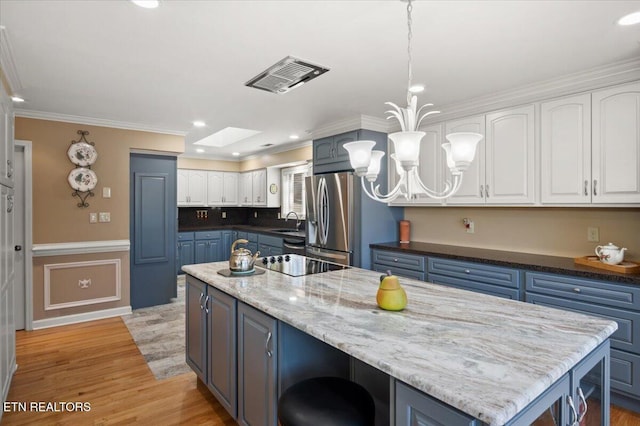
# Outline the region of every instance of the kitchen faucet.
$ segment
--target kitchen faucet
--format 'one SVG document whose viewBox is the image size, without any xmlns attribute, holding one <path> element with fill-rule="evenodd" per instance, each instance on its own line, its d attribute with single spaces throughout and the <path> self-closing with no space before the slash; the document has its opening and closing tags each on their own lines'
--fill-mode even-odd
<svg viewBox="0 0 640 426">
<path fill-rule="evenodd" d="M 291 214 L 295 215 L 296 221 L 296 231 L 299 231 L 299 227 L 301 223 L 301 222 L 298 215 L 295 211 L 291 211 L 286 214 L 285 221 L 286 222 Z"/>
</svg>

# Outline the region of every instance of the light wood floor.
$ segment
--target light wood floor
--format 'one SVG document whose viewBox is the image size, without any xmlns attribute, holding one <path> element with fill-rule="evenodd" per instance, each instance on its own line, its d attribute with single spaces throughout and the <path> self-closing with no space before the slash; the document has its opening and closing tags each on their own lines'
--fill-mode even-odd
<svg viewBox="0 0 640 426">
<path fill-rule="evenodd" d="M 1 425 L 121 425 L 125 424 L 146 425 L 235 425 L 234 421 L 197 379 L 194 373 L 189 373 L 164 380 L 156 380 L 144 361 L 127 328 L 119 317 L 80 324 L 28 332 L 17 332 L 17 360 L 19 367 L 13 379 L 7 400 L 11 402 L 89 402 L 91 410 L 87 412 L 62 413 L 58 412 L 26 412 L 10 411 L 3 414 Z M 611 426 L 640 426 L 640 415 L 614 406 L 611 413 Z"/>
<path fill-rule="evenodd" d="M 87 412 L 61 413 L 49 412 L 5 412 L 2 417 L 1 425 L 120 425 L 125 424 L 148 425 L 235 425 L 236 423 L 198 380 L 193 372 L 159 381 L 155 379 L 121 319 L 114 318 L 80 324 L 28 332 L 17 332 L 17 357 L 18 369 L 14 376 L 7 400 L 14 402 L 89 402 L 91 410 Z"/>
</svg>

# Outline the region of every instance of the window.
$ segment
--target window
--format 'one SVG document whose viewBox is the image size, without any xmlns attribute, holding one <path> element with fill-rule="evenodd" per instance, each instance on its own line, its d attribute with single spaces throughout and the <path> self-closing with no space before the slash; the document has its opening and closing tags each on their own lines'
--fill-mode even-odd
<svg viewBox="0 0 640 426">
<path fill-rule="evenodd" d="M 284 218 L 286 214 L 292 211 L 296 213 L 301 220 L 306 218 L 305 211 L 305 177 L 311 174 L 311 163 L 299 166 L 286 168 L 281 169 L 282 185 L 282 199 L 281 216 Z"/>
</svg>

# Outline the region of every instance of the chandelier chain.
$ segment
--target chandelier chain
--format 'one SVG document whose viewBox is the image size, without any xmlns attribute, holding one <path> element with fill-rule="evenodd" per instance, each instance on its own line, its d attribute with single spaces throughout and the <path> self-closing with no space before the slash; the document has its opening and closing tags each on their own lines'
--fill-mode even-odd
<svg viewBox="0 0 640 426">
<path fill-rule="evenodd" d="M 410 105 L 411 94 L 410 90 L 412 82 L 412 18 L 411 13 L 413 8 L 412 4 L 412 0 L 408 0 L 407 7 L 407 15 L 408 37 L 408 46 L 407 50 L 408 56 L 408 74 L 407 97 L 407 101 Z"/>
</svg>

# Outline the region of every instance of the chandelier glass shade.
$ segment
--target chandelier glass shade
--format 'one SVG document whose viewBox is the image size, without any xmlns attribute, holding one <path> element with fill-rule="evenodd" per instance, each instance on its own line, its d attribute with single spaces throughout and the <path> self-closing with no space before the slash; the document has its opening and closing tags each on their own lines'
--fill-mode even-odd
<svg viewBox="0 0 640 426">
<path fill-rule="evenodd" d="M 453 133 L 446 135 L 447 142 L 442 144 L 446 157 L 446 162 L 453 180 L 444 183 L 444 189 L 439 191 L 427 188 L 421 180 L 418 173 L 421 140 L 425 136 L 425 132 L 419 131 L 419 126 L 426 117 L 440 112 L 438 111 L 422 111 L 434 104 L 426 104 L 417 109 L 417 97 L 411 92 L 412 82 L 411 50 L 412 28 L 411 12 L 412 8 L 411 0 L 408 0 L 407 11 L 408 35 L 408 66 L 407 107 L 402 108 L 391 102 L 386 102 L 394 109 L 387 111 L 387 119 L 395 118 L 399 122 L 401 131 L 387 135 L 394 145 L 394 153 L 390 156 L 395 162 L 399 176 L 399 180 L 394 188 L 384 195 L 380 193 L 380 185 L 373 186 L 381 170 L 381 161 L 385 152 L 373 149 L 375 141 L 355 141 L 343 145 L 348 152 L 351 165 L 356 175 L 361 178 L 362 186 L 366 194 L 372 199 L 382 202 L 390 202 L 401 196 L 409 200 L 422 196 L 438 199 L 448 198 L 458 191 L 462 182 L 462 176 L 474 159 L 477 145 L 483 137 L 481 134 L 466 132 Z"/>
</svg>

